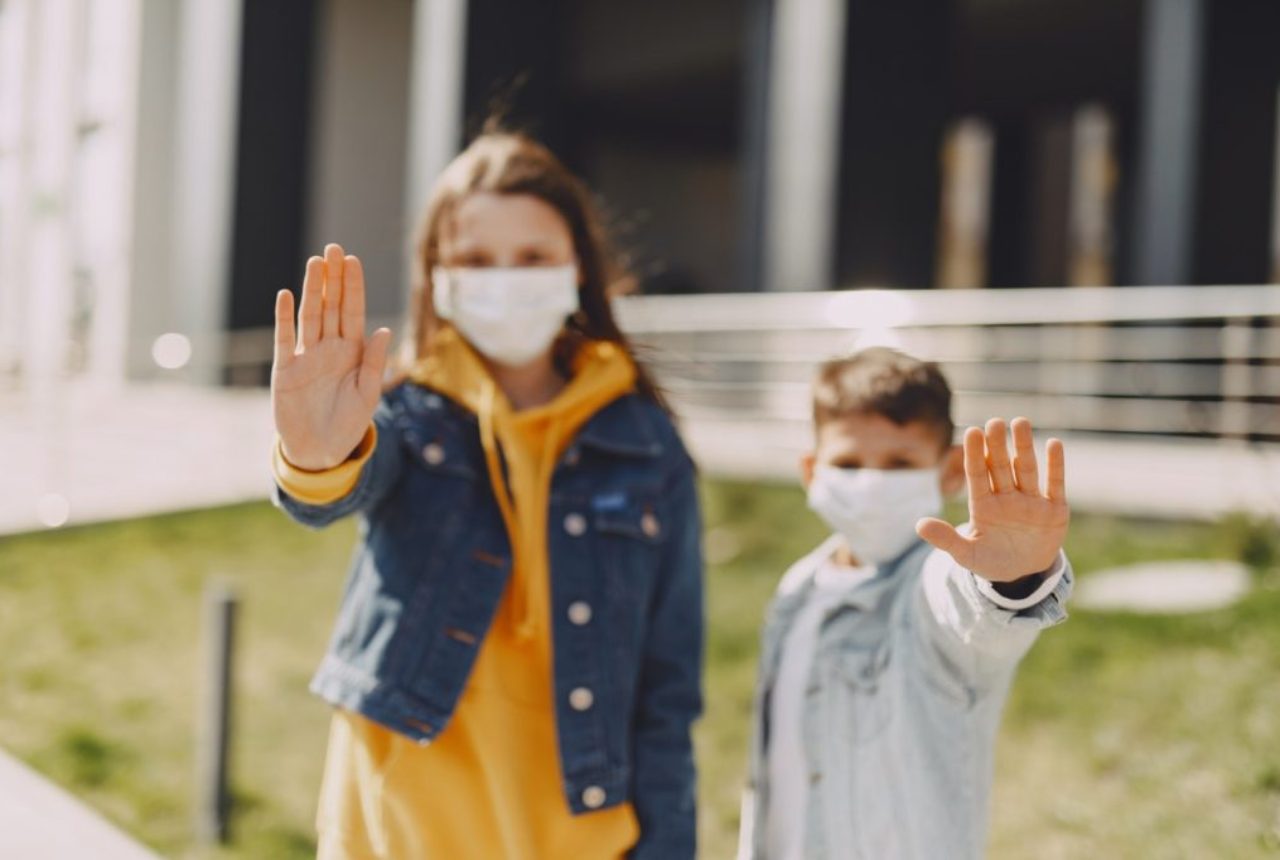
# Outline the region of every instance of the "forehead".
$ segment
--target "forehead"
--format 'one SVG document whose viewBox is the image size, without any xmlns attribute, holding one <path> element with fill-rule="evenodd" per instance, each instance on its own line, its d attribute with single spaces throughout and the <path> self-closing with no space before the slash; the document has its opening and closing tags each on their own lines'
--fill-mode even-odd
<svg viewBox="0 0 1280 860">
<path fill-rule="evenodd" d="M 912 421 L 900 426 L 882 415 L 870 413 L 848 415 L 827 419 L 817 429 L 817 449 L 822 457 L 858 455 L 862 457 L 877 457 L 895 454 L 911 459 L 936 457 L 940 449 L 939 434 L 937 429 L 923 421 Z"/>
<path fill-rule="evenodd" d="M 528 194 L 503 194 L 482 191 L 469 193 L 455 205 L 441 227 L 440 244 L 445 247 L 462 247 L 480 245 L 520 243 L 554 246 L 572 246 L 572 238 L 568 225 L 557 209 L 542 199 Z"/>
</svg>

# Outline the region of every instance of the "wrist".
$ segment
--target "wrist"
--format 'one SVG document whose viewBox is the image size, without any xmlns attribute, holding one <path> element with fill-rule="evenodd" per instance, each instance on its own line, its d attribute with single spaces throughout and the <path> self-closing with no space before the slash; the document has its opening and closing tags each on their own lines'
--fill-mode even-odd
<svg viewBox="0 0 1280 860">
<path fill-rule="evenodd" d="M 322 472 L 330 470 L 341 464 L 345 459 L 336 459 L 332 457 L 319 457 L 315 455 L 301 455 L 291 449 L 282 437 L 279 441 L 280 455 L 289 466 L 301 472 Z"/>
<path fill-rule="evenodd" d="M 1026 574 L 1016 579 L 1003 581 L 991 581 L 991 586 L 997 593 L 1004 597 L 1015 600 L 1022 600 L 1033 594 L 1044 581 L 1045 572 Z"/>
</svg>

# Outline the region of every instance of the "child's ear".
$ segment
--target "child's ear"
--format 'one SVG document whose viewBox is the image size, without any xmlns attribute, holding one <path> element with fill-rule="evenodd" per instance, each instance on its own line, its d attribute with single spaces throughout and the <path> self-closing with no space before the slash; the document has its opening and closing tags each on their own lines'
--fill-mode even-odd
<svg viewBox="0 0 1280 860">
<path fill-rule="evenodd" d="M 800 474 L 803 487 L 807 490 L 812 482 L 815 468 L 815 454 L 812 452 L 806 452 L 800 458 L 799 462 Z"/>
<path fill-rule="evenodd" d="M 964 489 L 966 481 L 964 470 L 964 457 L 962 445 L 951 445 L 944 451 L 940 476 L 941 490 L 944 498 L 953 496 L 959 493 Z"/>
</svg>

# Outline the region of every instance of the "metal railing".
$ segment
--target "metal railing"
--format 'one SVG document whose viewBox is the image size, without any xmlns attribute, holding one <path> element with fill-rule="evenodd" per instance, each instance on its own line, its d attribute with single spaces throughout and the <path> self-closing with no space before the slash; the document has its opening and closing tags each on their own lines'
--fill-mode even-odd
<svg viewBox="0 0 1280 860">
<path fill-rule="evenodd" d="M 1175 288 L 1089 288 L 967 291 L 871 291 L 636 298 L 618 302 L 623 327 L 637 340 L 680 412 L 687 416 L 807 423 L 810 411 L 810 378 L 820 361 L 868 345 L 889 345 L 940 363 L 955 389 L 958 424 L 975 423 L 991 415 L 1029 414 L 1046 430 L 1067 433 L 1200 437 L 1280 442 L 1280 287 L 1179 287 Z"/>
<path fill-rule="evenodd" d="M 942 365 L 956 393 L 956 419 L 962 425 L 993 415 L 1030 414 L 1044 430 L 1062 433 L 1280 441 L 1280 286 L 1211 287 L 1056 288 L 966 291 L 859 291 L 630 297 L 616 301 L 618 317 L 682 415 L 791 423 L 808 422 L 811 375 L 820 361 L 869 345 L 890 345 Z M 223 347 L 228 378 L 243 384 L 266 384 L 271 356 L 271 332 L 255 329 L 226 334 Z"/>
</svg>

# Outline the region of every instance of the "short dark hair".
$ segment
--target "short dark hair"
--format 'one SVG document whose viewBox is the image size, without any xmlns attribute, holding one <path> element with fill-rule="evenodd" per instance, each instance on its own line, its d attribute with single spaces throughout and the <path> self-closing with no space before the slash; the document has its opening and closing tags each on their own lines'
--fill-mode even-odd
<svg viewBox="0 0 1280 860">
<path fill-rule="evenodd" d="M 813 384 L 813 415 L 815 430 L 831 420 L 853 415 L 880 415 L 900 426 L 913 422 L 922 422 L 936 430 L 944 447 L 951 444 L 955 429 L 951 413 L 952 391 L 937 363 L 923 361 L 896 350 L 885 347 L 874 347 L 822 363 Z"/>
</svg>

